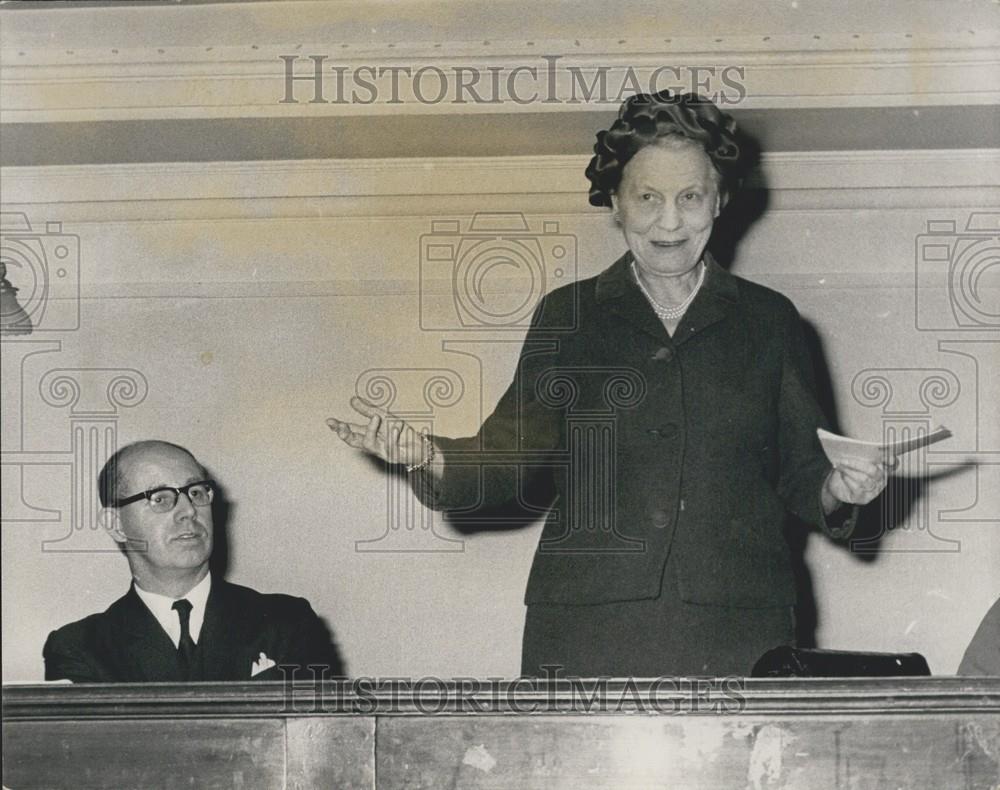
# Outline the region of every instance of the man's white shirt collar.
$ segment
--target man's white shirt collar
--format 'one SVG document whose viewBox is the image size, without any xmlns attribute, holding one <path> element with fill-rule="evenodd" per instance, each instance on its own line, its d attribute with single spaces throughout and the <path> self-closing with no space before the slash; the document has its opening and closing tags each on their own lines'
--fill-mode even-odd
<svg viewBox="0 0 1000 790">
<path fill-rule="evenodd" d="M 135 580 L 134 585 L 137 594 L 173 642 L 175 647 L 179 646 L 181 629 L 178 613 L 172 608 L 175 601 L 184 598 L 192 604 L 189 625 L 190 632 L 193 642 L 198 643 L 204 618 L 207 601 L 211 587 L 211 572 L 185 595 L 175 598 L 143 590 Z"/>
</svg>

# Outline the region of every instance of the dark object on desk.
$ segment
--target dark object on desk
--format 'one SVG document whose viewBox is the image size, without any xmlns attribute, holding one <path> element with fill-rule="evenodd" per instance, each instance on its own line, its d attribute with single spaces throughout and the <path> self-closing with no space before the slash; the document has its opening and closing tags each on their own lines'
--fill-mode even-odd
<svg viewBox="0 0 1000 790">
<path fill-rule="evenodd" d="M 751 672 L 751 677 L 875 677 L 898 676 L 927 676 L 931 673 L 925 658 L 917 653 L 900 654 L 809 649 L 801 649 L 788 646 L 780 646 L 765 653 L 755 664 Z"/>
</svg>

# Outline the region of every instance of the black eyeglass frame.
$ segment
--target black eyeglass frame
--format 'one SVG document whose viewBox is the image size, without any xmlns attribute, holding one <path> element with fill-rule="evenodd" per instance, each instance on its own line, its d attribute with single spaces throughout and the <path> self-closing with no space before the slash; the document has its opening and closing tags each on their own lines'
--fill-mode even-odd
<svg viewBox="0 0 1000 790">
<path fill-rule="evenodd" d="M 176 497 L 174 504 L 169 510 L 162 512 L 170 512 L 176 506 L 182 493 L 196 507 L 204 507 L 210 504 L 213 500 L 216 486 L 214 481 L 210 479 L 203 479 L 180 487 L 168 486 L 160 486 L 112 502 L 112 507 L 119 508 L 145 499 L 151 503 L 155 494 L 166 491 L 173 491 Z M 191 498 L 189 490 L 198 486 L 206 486 L 208 490 L 209 502 L 204 505 L 196 505 Z"/>
</svg>

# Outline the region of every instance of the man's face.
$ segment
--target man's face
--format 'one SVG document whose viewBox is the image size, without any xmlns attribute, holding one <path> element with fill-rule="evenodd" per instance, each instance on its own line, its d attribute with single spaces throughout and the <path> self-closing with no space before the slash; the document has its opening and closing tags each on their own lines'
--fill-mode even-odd
<svg viewBox="0 0 1000 790">
<path fill-rule="evenodd" d="M 137 579 L 147 574 L 160 579 L 187 575 L 206 568 L 213 549 L 213 525 L 211 505 L 195 507 L 186 494 L 180 494 L 173 509 L 163 513 L 155 513 L 145 499 L 117 508 L 104 511 L 107 526 L 114 539 L 128 548 L 129 560 Z M 168 446 L 153 446 L 138 450 L 124 459 L 122 481 L 119 499 L 163 486 L 179 487 L 204 479 L 205 471 L 187 452 Z"/>
</svg>

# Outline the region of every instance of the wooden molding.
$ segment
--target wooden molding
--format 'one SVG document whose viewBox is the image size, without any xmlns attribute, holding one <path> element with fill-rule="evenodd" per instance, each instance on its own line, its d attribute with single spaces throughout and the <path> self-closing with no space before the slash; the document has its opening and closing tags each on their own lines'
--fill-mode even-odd
<svg viewBox="0 0 1000 790">
<path fill-rule="evenodd" d="M 469 196 L 487 196 L 496 209 L 578 214 L 600 212 L 586 203 L 585 156 L 516 157 L 129 164 L 1 168 L 2 198 L 6 210 L 30 211 L 41 206 L 57 207 L 67 221 L 131 221 L 182 219 L 433 215 L 467 212 Z M 769 210 L 806 210 L 995 205 L 1000 197 L 1000 149 L 784 153 L 765 155 L 760 171 L 750 180 L 749 189 L 766 187 L 772 194 Z"/>
<path fill-rule="evenodd" d="M 658 680 L 586 679 L 549 685 L 528 680 L 494 681 L 468 679 L 460 683 L 435 679 L 362 678 L 341 682 L 249 683 L 44 686 L 5 686 L 3 690 L 3 721 L 204 717 L 295 717 L 321 715 L 394 716 L 422 713 L 465 714 L 656 714 L 707 713 L 741 715 L 781 714 L 802 715 L 938 714 L 949 713 L 1000 713 L 1000 678 L 924 678 L 826 679 L 663 678 Z"/>
</svg>

